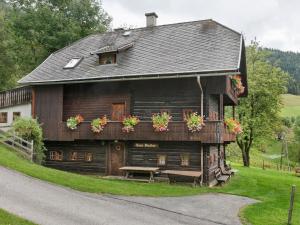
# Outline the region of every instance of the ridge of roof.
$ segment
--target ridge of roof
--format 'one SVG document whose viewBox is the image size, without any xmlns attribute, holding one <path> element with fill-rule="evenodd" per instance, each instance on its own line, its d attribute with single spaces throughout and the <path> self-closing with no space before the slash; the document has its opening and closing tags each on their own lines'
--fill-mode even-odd
<svg viewBox="0 0 300 225">
<path fill-rule="evenodd" d="M 171 26 L 178 26 L 183 25 L 196 23 L 203 22 L 213 22 L 239 35 L 243 35 L 241 33 L 237 31 L 232 29 L 227 26 L 212 19 L 204 19 L 202 20 L 197 20 L 189 21 L 174 23 L 164 24 L 158 25 L 151 27 L 141 27 L 129 29 L 121 30 L 113 30 L 100 33 L 97 33 L 91 34 L 85 37 L 81 38 L 74 42 L 60 49 L 53 52 L 52 54 L 55 54 L 82 41 L 89 38 L 93 36 L 99 36 L 107 34 L 119 33 L 121 32 L 130 31 L 147 30 L 154 29 L 162 27 Z"/>
</svg>

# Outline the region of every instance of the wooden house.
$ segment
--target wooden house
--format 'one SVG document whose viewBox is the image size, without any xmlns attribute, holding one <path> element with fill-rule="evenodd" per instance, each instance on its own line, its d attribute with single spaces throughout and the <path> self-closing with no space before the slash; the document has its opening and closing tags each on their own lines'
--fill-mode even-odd
<svg viewBox="0 0 300 225">
<path fill-rule="evenodd" d="M 225 145 L 235 140 L 235 135 L 229 132 L 224 125 L 224 106 L 233 106 L 238 104 L 238 98 L 247 95 L 246 65 L 244 40 L 241 34 L 213 20 L 206 20 L 163 25 L 156 25 L 157 14 L 149 12 L 146 16 L 147 27 L 127 30 L 119 29 L 106 33 L 90 35 L 52 54 L 32 72 L 18 82 L 33 87 L 32 114 L 42 123 L 47 151 L 46 165 L 60 169 L 82 172 L 99 173 L 110 175 L 121 175 L 119 168 L 123 166 L 155 166 L 163 169 L 203 171 L 203 180 L 205 184 L 215 183 L 214 170 L 223 165 L 226 157 Z M 173 117 L 166 132 L 154 132 L 151 115 L 166 111 Z M 204 113 L 205 125 L 200 132 L 189 132 L 184 118 L 192 112 Z M 134 132 L 126 133 L 122 132 L 122 117 L 135 114 L 142 121 L 134 127 Z M 92 120 L 105 115 L 110 120 L 101 133 L 92 133 L 90 124 Z M 74 131 L 65 126 L 68 119 L 79 114 L 85 119 Z M 246 90 L 242 94 L 238 94 L 231 81 L 231 76 L 239 75 Z"/>
<path fill-rule="evenodd" d="M 17 117 L 31 117 L 31 96 L 32 92 L 31 87 L 27 86 L 23 87 L 20 87 L 0 92 L 0 129 L 4 131 L 10 129 L 13 122 Z"/>
</svg>

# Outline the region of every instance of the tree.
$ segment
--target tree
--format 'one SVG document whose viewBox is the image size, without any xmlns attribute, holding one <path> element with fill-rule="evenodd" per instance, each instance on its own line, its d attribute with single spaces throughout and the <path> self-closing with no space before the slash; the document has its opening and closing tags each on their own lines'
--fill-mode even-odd
<svg viewBox="0 0 300 225">
<path fill-rule="evenodd" d="M 285 93 L 289 75 L 285 72 L 284 72 L 279 68 L 272 65 L 265 60 L 268 55 L 268 52 L 259 48 L 258 42 L 253 42 L 247 49 L 247 63 L 248 85 L 249 91 L 247 97 L 240 99 L 240 103 L 237 109 L 238 118 L 242 125 L 243 129 L 243 133 L 237 136 L 237 143 L 242 153 L 243 161 L 244 166 L 250 166 L 250 151 L 254 143 L 271 136 L 274 132 L 274 129 L 280 125 L 281 121 L 279 114 L 282 106 L 281 99 L 281 94 Z"/>
<path fill-rule="evenodd" d="M 4 67 L 4 72 L 8 78 L 12 77 L 15 79 L 3 79 L 9 80 L 12 85 L 16 85 L 16 80 L 27 74 L 31 71 L 53 52 L 58 50 L 68 45 L 81 38 L 94 33 L 106 31 L 109 27 L 111 19 L 108 15 L 102 8 L 100 0 L 8 0 L 6 1 L 0 0 L 1 10 L 3 7 L 6 15 L 6 24 L 3 29 L 6 34 L 9 30 L 12 35 L 8 40 L 12 40 L 13 44 L 8 47 L 6 42 L 5 51 L 0 50 L 7 55 L 1 58 L 8 60 L 12 60 L 12 66 Z M 14 68 L 16 70 L 12 71 L 8 68 Z M 0 25 L 0 34 L 2 29 L 1 23 Z M 9 55 L 5 52 L 10 51 Z M 6 8 L 1 6 L 5 4 Z"/>
<path fill-rule="evenodd" d="M 0 10 L 0 91 L 10 88 L 14 85 L 15 80 L 16 67 L 14 63 L 14 52 L 10 50 L 14 44 L 12 31 L 9 28 L 9 26 L 6 17 L 6 12 L 2 9 L 7 6 L 3 3 L 5 2 L 0 2 L 1 9 Z"/>
</svg>

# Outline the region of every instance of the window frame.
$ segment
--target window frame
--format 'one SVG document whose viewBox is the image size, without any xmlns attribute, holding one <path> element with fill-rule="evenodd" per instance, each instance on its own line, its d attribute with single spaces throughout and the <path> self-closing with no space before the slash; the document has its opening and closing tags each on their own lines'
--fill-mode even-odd
<svg viewBox="0 0 300 225">
<path fill-rule="evenodd" d="M 99 54 L 99 65 L 113 65 L 117 63 L 117 55 L 114 51 L 113 53 L 105 53 Z M 107 63 L 108 57 L 111 57 L 111 63 Z"/>
<path fill-rule="evenodd" d="M 71 152 L 70 152 L 69 156 L 69 160 L 72 161 L 78 161 L 78 151 L 73 151 Z"/>
<path fill-rule="evenodd" d="M 187 113 L 189 113 L 189 115 L 193 113 L 194 111 L 195 110 L 188 108 L 190 109 L 183 109 L 182 112 L 182 117 L 184 122 L 187 118 Z"/>
<path fill-rule="evenodd" d="M 184 153 L 180 155 L 181 162 L 180 163 L 181 166 L 186 167 L 190 166 L 190 154 L 188 153 Z M 184 157 L 187 157 L 187 159 L 184 159 Z M 186 160 L 187 163 L 185 163 Z"/>
<path fill-rule="evenodd" d="M 0 112 L 0 123 L 8 123 L 8 112 Z M 5 116 L 3 116 L 4 113 Z"/>
<path fill-rule="evenodd" d="M 157 165 L 160 166 L 166 166 L 167 164 L 167 155 L 165 154 L 158 154 L 157 157 Z M 164 157 L 164 164 L 159 163 L 161 162 L 161 160 L 160 162 L 160 157 Z"/>
<path fill-rule="evenodd" d="M 13 112 L 13 121 L 14 121 L 19 117 L 21 117 L 21 112 Z M 15 114 L 19 114 L 20 115 L 15 115 Z"/>
<path fill-rule="evenodd" d="M 64 152 L 60 151 L 54 150 L 56 151 L 50 151 L 49 154 L 49 160 L 52 161 L 62 161 L 63 159 L 63 153 Z"/>
<path fill-rule="evenodd" d="M 93 153 L 91 152 L 85 152 L 85 158 L 84 156 L 85 162 L 92 162 L 94 158 Z M 89 153 L 91 157 L 90 156 L 90 160 L 88 160 L 88 157 Z"/>
</svg>

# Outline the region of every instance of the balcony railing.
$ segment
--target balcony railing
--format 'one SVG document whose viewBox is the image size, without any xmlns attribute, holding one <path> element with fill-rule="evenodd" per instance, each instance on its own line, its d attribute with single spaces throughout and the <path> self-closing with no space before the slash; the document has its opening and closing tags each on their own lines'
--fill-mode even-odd
<svg viewBox="0 0 300 225">
<path fill-rule="evenodd" d="M 48 140 L 66 141 L 83 140 L 134 140 L 157 141 L 200 141 L 204 143 L 224 143 L 224 141 L 229 142 L 235 140 L 235 136 L 229 133 L 224 126 L 223 121 L 206 121 L 204 126 L 200 132 L 193 133 L 189 132 L 185 122 L 169 122 L 169 132 L 155 132 L 152 126 L 152 122 L 148 122 L 142 121 L 135 128 L 134 132 L 128 133 L 122 132 L 122 122 L 109 122 L 101 133 L 95 134 L 91 131 L 90 126 L 90 122 L 84 122 L 80 124 L 76 130 L 72 130 L 68 129 L 65 122 L 59 123 L 57 135 L 53 135 L 53 130 L 50 135 L 45 134 Z"/>
<path fill-rule="evenodd" d="M 29 87 L 20 87 L 22 88 L 18 88 L 6 91 L 0 92 L 0 106 L 1 108 L 6 107 L 22 104 L 29 103 L 31 102 L 32 95 L 31 88 Z"/>
</svg>

